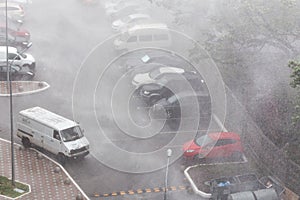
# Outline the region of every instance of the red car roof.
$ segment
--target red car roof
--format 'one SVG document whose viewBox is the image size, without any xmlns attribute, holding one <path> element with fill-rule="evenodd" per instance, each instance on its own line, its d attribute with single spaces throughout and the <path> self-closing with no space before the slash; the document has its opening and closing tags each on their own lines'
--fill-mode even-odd
<svg viewBox="0 0 300 200">
<path fill-rule="evenodd" d="M 237 134 L 233 132 L 218 132 L 214 133 L 208 133 L 208 136 L 214 140 L 223 139 L 231 139 L 240 140 L 240 136 Z"/>
</svg>

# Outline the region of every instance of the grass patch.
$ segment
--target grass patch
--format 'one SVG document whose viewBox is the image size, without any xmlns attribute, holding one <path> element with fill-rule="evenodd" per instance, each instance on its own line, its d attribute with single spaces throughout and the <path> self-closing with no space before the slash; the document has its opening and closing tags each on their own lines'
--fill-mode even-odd
<svg viewBox="0 0 300 200">
<path fill-rule="evenodd" d="M 29 186 L 18 182 L 15 182 L 15 186 L 16 187 L 12 186 L 12 181 L 7 178 L 8 177 L 0 176 L 0 194 L 8 197 L 15 198 L 19 196 L 24 194 L 25 193 L 29 192 Z M 20 189 L 24 191 L 23 193 L 20 193 L 16 191 L 14 191 L 15 188 Z"/>
</svg>

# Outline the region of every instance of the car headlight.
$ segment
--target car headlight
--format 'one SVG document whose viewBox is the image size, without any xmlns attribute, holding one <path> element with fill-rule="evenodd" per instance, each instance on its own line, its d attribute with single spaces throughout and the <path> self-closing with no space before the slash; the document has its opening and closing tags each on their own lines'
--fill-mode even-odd
<svg viewBox="0 0 300 200">
<path fill-rule="evenodd" d="M 142 92 L 147 95 L 151 93 L 150 92 L 145 90 L 145 91 Z"/>
<path fill-rule="evenodd" d="M 188 153 L 191 153 L 195 151 L 195 150 L 190 149 L 185 151 Z"/>
<path fill-rule="evenodd" d="M 90 147 L 88 144 L 86 147 L 87 151 Z"/>
</svg>

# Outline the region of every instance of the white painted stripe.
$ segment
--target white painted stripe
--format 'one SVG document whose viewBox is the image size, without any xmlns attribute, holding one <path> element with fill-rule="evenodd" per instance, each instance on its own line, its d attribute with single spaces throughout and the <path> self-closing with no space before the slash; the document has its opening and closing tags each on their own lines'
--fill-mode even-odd
<svg viewBox="0 0 300 200">
<path fill-rule="evenodd" d="M 225 128 L 224 124 L 220 121 L 220 119 L 214 114 L 212 114 L 214 119 L 215 119 L 216 122 L 222 130 L 222 131 L 227 132 L 229 131 Z"/>
</svg>

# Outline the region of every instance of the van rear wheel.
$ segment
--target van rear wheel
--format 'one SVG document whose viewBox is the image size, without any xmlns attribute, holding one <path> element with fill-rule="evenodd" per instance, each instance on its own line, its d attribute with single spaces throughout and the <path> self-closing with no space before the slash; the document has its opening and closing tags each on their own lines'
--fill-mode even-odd
<svg viewBox="0 0 300 200">
<path fill-rule="evenodd" d="M 22 143 L 25 148 L 27 148 L 31 147 L 31 144 L 29 139 L 24 137 L 22 139 Z"/>
<path fill-rule="evenodd" d="M 61 165 L 65 165 L 66 161 L 66 156 L 64 154 L 60 153 L 57 155 L 57 159 L 58 161 Z"/>
</svg>

